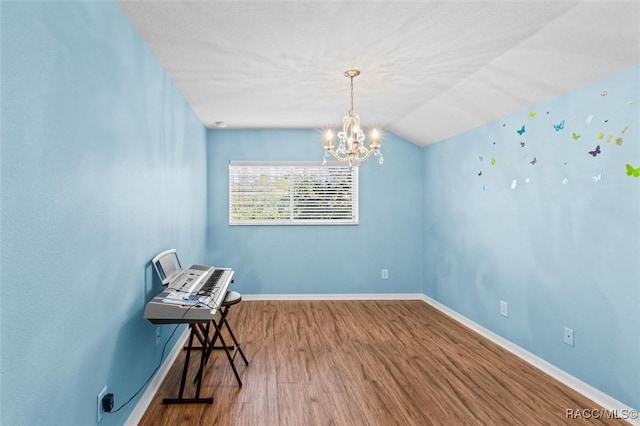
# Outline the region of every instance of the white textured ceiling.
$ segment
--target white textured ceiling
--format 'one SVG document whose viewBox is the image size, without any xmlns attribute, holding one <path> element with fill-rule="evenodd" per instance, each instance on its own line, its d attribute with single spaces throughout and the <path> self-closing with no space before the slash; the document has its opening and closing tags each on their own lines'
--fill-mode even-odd
<svg viewBox="0 0 640 426">
<path fill-rule="evenodd" d="M 231 128 L 319 128 L 336 127 L 349 107 L 349 81 L 342 72 L 355 67 L 363 73 L 354 80 L 354 108 L 360 115 L 364 126 L 378 125 L 420 146 L 431 144 L 532 105 L 552 98 L 640 63 L 640 0 L 620 1 L 340 1 L 138 1 L 118 0 L 119 5 L 205 125 L 214 129 L 216 121 L 224 121 Z"/>
</svg>

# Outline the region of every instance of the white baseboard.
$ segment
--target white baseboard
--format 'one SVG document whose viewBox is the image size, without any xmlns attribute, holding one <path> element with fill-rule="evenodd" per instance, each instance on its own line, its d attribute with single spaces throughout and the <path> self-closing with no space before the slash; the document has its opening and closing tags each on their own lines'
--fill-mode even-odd
<svg viewBox="0 0 640 426">
<path fill-rule="evenodd" d="M 422 299 L 427 303 L 453 319 L 502 347 L 520 358 L 530 364 L 593 401 L 604 408 L 613 412 L 622 413 L 637 413 L 637 411 L 595 388 L 582 381 L 535 355 L 506 339 L 485 328 L 428 296 L 423 295 Z M 640 419 L 624 419 L 631 424 L 640 426 Z M 569 409 L 578 407 L 566 407 Z M 583 408 L 592 408 L 590 407 L 580 407 Z"/>
<path fill-rule="evenodd" d="M 336 294 L 256 294 L 242 295 L 243 300 L 424 300 L 424 295 L 420 293 L 393 293 L 371 294 L 349 293 L 341 294 Z"/>
<path fill-rule="evenodd" d="M 167 374 L 178 356 L 182 351 L 182 349 L 189 335 L 189 328 L 186 328 L 178 338 L 174 346 L 170 352 L 166 357 L 164 361 L 140 399 L 126 421 L 124 426 L 136 426 L 141 420 Z"/>
</svg>

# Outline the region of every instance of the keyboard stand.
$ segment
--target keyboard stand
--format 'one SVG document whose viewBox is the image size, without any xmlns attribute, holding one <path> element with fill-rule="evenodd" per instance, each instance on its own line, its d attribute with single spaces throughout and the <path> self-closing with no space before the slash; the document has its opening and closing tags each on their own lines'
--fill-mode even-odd
<svg viewBox="0 0 640 426">
<path fill-rule="evenodd" d="M 204 373 L 204 368 L 211 343 L 209 337 L 210 321 L 203 323 L 190 323 L 189 326 L 191 330 L 187 347 L 185 347 L 186 353 L 178 396 L 177 398 L 163 398 L 163 404 L 181 404 L 202 403 L 213 404 L 213 397 L 200 398 L 200 390 Z M 190 358 L 192 351 L 201 351 L 200 358 L 200 364 L 194 380 L 196 387 L 194 398 L 184 398 L 184 390 L 186 381 Z M 194 336 L 200 343 L 200 347 L 193 347 Z"/>
</svg>

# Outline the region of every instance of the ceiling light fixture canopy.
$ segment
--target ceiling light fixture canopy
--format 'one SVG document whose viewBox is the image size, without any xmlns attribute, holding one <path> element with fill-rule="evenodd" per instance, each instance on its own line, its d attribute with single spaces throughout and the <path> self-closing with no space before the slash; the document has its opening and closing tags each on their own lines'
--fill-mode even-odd
<svg viewBox="0 0 640 426">
<path fill-rule="evenodd" d="M 383 164 L 383 157 L 380 150 L 381 144 L 381 132 L 376 128 L 371 129 L 369 137 L 371 141 L 369 147 L 365 147 L 365 135 L 360 123 L 360 116 L 354 111 L 353 104 L 353 79 L 361 73 L 356 69 L 352 69 L 344 72 L 345 77 L 350 78 L 350 90 L 351 108 L 344 116 L 342 130 L 336 134 L 339 140 L 337 148 L 333 144 L 334 135 L 332 130 L 326 130 L 325 135 L 324 155 L 323 164 L 326 164 L 327 158 L 332 156 L 339 161 L 348 162 L 350 166 L 364 161 L 373 155 L 378 157 L 379 164 Z"/>
</svg>

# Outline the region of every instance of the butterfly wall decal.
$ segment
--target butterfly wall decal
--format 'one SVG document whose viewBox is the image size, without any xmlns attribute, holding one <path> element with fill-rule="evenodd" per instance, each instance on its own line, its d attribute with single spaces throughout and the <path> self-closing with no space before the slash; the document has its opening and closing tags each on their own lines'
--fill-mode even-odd
<svg viewBox="0 0 640 426">
<path fill-rule="evenodd" d="M 529 117 L 534 118 L 536 116 L 536 112 L 534 111 L 530 111 L 529 116 Z"/>
<path fill-rule="evenodd" d="M 591 114 L 586 118 L 585 123 L 590 126 L 592 122 L 593 118 L 593 114 Z"/>
<path fill-rule="evenodd" d="M 626 164 L 626 173 L 628 176 L 639 177 L 640 177 L 640 167 L 634 167 L 630 164 Z"/>
<path fill-rule="evenodd" d="M 579 135 L 574 132 L 572 135 L 572 139 L 574 140 L 578 140 L 580 137 L 580 135 Z"/>
<path fill-rule="evenodd" d="M 593 180 L 596 182 L 600 182 L 602 178 L 602 176 L 603 175 L 599 174 L 595 176 L 593 176 Z"/>
<path fill-rule="evenodd" d="M 496 160 L 495 156 L 492 156 L 491 159 L 491 164 L 494 165 L 496 164 Z"/>
<path fill-rule="evenodd" d="M 525 125 L 523 125 L 520 130 L 515 131 L 520 135 L 523 135 L 521 134 L 525 133 Z"/>
<path fill-rule="evenodd" d="M 520 142 L 521 147 L 525 147 L 525 142 Z"/>
<path fill-rule="evenodd" d="M 553 126 L 556 131 L 560 131 L 560 130 L 564 129 L 565 124 L 565 120 L 564 120 L 557 124 L 554 124 Z"/>
<path fill-rule="evenodd" d="M 535 156 L 534 159 L 531 161 L 530 162 L 531 165 L 533 165 L 537 164 L 537 159 Z"/>
<path fill-rule="evenodd" d="M 595 149 L 592 151 L 587 152 L 594 157 L 595 157 L 599 154 L 601 154 L 600 145 L 597 145 Z"/>
</svg>

